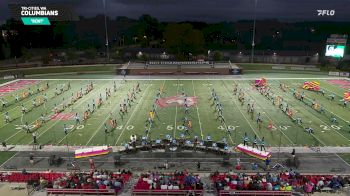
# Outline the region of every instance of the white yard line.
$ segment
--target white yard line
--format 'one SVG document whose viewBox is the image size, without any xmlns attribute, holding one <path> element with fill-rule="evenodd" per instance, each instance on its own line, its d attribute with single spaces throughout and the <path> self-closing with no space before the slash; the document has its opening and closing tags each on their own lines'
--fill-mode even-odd
<svg viewBox="0 0 350 196">
<path fill-rule="evenodd" d="M 21 128 L 20 130 L 15 133 L 3 141 L 5 141 L 6 142 L 17 135 L 19 133 L 23 131 Z"/>
<path fill-rule="evenodd" d="M 315 117 L 321 122 L 325 125 L 327 125 L 329 128 L 330 126 L 329 124 L 325 122 L 321 119 L 311 112 L 308 112 L 311 114 Z M 334 129 L 330 129 L 332 130 L 339 134 L 340 136 L 349 141 L 350 141 L 350 139 L 346 137 L 339 132 Z M 285 96 L 289 96 L 289 94 L 287 92 L 283 93 L 287 95 Z M 310 98 L 306 97 L 304 97 L 310 101 L 312 101 Z M 310 107 L 308 106 L 306 106 L 306 107 Z M 305 103 L 304 105 L 305 107 Z"/>
<path fill-rule="evenodd" d="M 200 118 L 198 106 L 198 101 L 197 101 L 196 108 L 198 118 L 200 131 L 201 133 L 201 135 L 202 141 L 204 137 L 202 128 L 202 124 Z M 196 93 L 193 80 L 192 79 L 192 83 L 194 95 L 196 98 L 197 99 L 196 94 Z"/>
<path fill-rule="evenodd" d="M 336 153 L 334 153 L 337 157 L 343 161 L 346 165 L 350 167 L 350 164 L 348 163 Z"/>
<path fill-rule="evenodd" d="M 81 99 L 77 101 L 81 101 L 76 105 L 74 106 L 79 106 L 84 103 L 85 103 L 85 101 L 89 98 L 91 98 L 91 95 L 96 95 L 96 93 L 101 91 L 101 89 L 103 90 L 106 85 L 107 87 L 107 84 L 103 85 L 97 90 L 99 91 L 93 92 L 95 93 L 85 95 L 82 99 Z M 62 121 L 58 120 L 54 123 L 48 128 L 37 137 L 38 139 L 49 130 L 58 123 Z M 65 137 L 70 133 L 72 132 L 69 132 L 68 134 L 63 137 Z M 28 143 L 30 144 L 33 142 Z"/>
<path fill-rule="evenodd" d="M 33 95 L 36 97 L 28 97 L 24 99 L 17 102 L 18 103 L 20 103 L 20 102 L 25 100 L 26 99 L 30 99 L 25 102 L 22 102 L 21 104 L 25 105 L 33 100 L 29 98 L 35 98 L 39 97 L 41 93 L 45 93 L 43 92 L 40 92 Z M 20 105 L 19 105 L 15 107 L 14 107 L 7 111 L 8 112 L 20 107 Z M 0 114 L 2 116 L 4 116 L 6 112 L 4 112 Z M 0 128 L 4 127 L 6 124 L 0 127 Z M 50 90 L 44 92 L 47 92 L 52 89 L 48 89 Z M 14 118 L 13 120 L 15 120 Z"/>
<path fill-rule="evenodd" d="M 108 114 L 107 116 L 103 121 L 101 124 L 96 130 L 93 134 L 89 139 L 86 144 L 87 146 L 95 136 L 100 130 L 105 123 L 110 117 Z M 116 103 L 114 109 L 113 106 L 111 112 L 112 110 L 112 112 L 117 109 L 119 105 L 117 104 Z M 120 87 L 126 84 L 124 82 L 122 85 L 121 83 L 118 87 Z M 63 141 L 64 137 L 63 139 L 59 142 Z M 65 136 L 66 137 L 68 134 Z M 116 88 L 118 89 L 120 88 Z"/>
<path fill-rule="evenodd" d="M 16 153 L 7 160 L 2 164 L 0 166 L 1 168 L 9 161 L 19 153 L 21 151 L 17 151 Z"/>
<path fill-rule="evenodd" d="M 223 85 L 226 90 L 226 93 L 230 96 L 228 97 L 232 97 L 231 102 L 234 103 L 234 104 L 238 110 L 245 119 L 246 121 L 249 125 L 255 134 L 256 136 L 257 134 L 258 139 L 261 140 L 260 136 L 259 135 L 255 130 L 250 122 L 243 113 L 240 108 L 236 103 L 235 100 L 234 102 L 235 97 L 233 97 L 230 93 L 229 89 L 227 88 L 225 84 L 223 84 Z M 237 131 L 236 129 L 235 131 Z"/>
<path fill-rule="evenodd" d="M 19 133 L 23 131 L 23 129 L 21 129 L 6 139 L 5 141 L 7 141 L 15 136 Z M 36 119 L 30 123 L 28 124 L 31 125 L 37 120 L 41 118 L 40 117 Z M 23 123 L 22 119 L 21 120 L 22 125 Z M 22 116 L 21 118 L 24 118 L 23 117 L 23 113 Z M 0 128 L 5 127 L 3 126 L 1 127 Z M 60 103 L 59 105 L 61 105 Z M 5 125 L 7 125 L 6 123 Z"/>
<path fill-rule="evenodd" d="M 177 112 L 178 108 L 176 103 L 175 115 L 174 124 L 175 126 L 174 127 L 173 136 L 175 139 L 177 127 Z M 179 80 L 177 80 L 177 87 L 176 96 L 178 96 L 179 82 Z"/>
<path fill-rule="evenodd" d="M 295 145 L 293 141 L 281 130 L 280 126 L 277 126 L 277 128 L 286 138 L 292 145 Z M 247 93 L 246 94 L 253 100 L 254 100 L 255 103 L 260 106 L 260 107 L 263 111 L 264 109 L 260 103 L 256 101 L 255 100 L 252 95 L 251 95 Z M 269 120 L 273 122 L 272 118 L 265 112 L 266 113 L 263 113 Z M 248 88 L 250 87 L 248 84 Z M 257 92 L 252 92 L 255 93 Z M 263 96 L 265 95 L 260 95 Z"/>
<path fill-rule="evenodd" d="M 349 141 L 350 141 L 350 139 L 346 137 L 335 129 L 330 129 L 332 130 L 339 134 L 340 136 Z M 314 114 L 312 115 L 318 119 L 323 123 L 325 123 L 323 124 L 329 127 L 331 127 L 331 125 L 329 125 L 329 124 L 325 122 L 321 119 L 315 115 Z M 307 97 L 305 98 L 310 100 L 308 101 L 312 101 L 308 98 Z M 333 112 L 330 113 L 335 114 Z M 328 111 L 329 110 L 325 109 L 326 110 Z M 308 105 L 307 107 L 309 107 Z"/>
<path fill-rule="evenodd" d="M 122 131 L 117 139 L 115 143 L 115 147 L 119 141 L 119 140 L 123 134 L 126 129 L 126 128 L 128 124 L 132 118 L 136 111 L 138 111 L 137 109 L 141 104 L 143 100 L 142 101 L 142 97 L 146 94 L 144 93 L 148 91 L 146 90 L 152 85 L 148 85 L 146 89 L 144 89 L 144 90 L 141 97 L 138 99 L 139 101 L 135 107 L 127 122 L 126 122 L 124 127 Z"/>
<path fill-rule="evenodd" d="M 322 144 L 324 145 L 322 146 L 326 146 L 326 145 L 322 140 L 317 137 L 316 136 L 315 134 L 311 133 L 310 134 Z"/>
<path fill-rule="evenodd" d="M 344 122 L 349 123 L 349 120 L 346 120 L 334 113 L 325 108 L 325 110 L 336 116 L 344 121 Z M 343 96 L 339 95 L 338 94 L 328 90 L 326 91 L 332 92 L 332 93 L 341 97 Z M 323 88 L 325 89 L 324 86 Z"/>
<path fill-rule="evenodd" d="M 224 122 L 224 124 L 226 129 L 226 133 L 228 133 L 228 129 L 227 131 L 228 127 L 226 123 L 227 122 Z M 235 144 L 230 134 L 228 134 L 230 139 L 233 145 L 234 144 Z"/>
<path fill-rule="evenodd" d="M 146 136 L 148 138 L 149 135 L 151 131 L 151 126 Z M 164 80 L 162 86 L 162 88 L 164 88 L 164 87 L 166 80 Z M 158 106 L 159 105 L 155 104 L 155 110 L 157 110 Z M 160 92 L 161 94 L 164 92 Z M 163 90 L 164 90 L 165 89 L 163 89 Z M 154 105 L 154 102 L 153 103 Z M 157 113 L 157 115 L 158 115 L 158 114 Z"/>
<path fill-rule="evenodd" d="M 316 136 L 315 134 L 311 133 L 310 133 L 312 136 L 325 146 L 327 145 L 322 141 L 322 140 L 317 137 Z M 320 119 L 313 114 L 309 111 L 307 111 L 309 114 L 314 116 L 320 120 Z M 306 106 L 304 104 L 300 105 L 302 104 L 299 104 L 299 102 L 296 102 L 297 104 L 303 107 Z M 287 92 L 281 92 L 283 93 L 288 97 L 289 96 Z M 275 87 L 275 88 L 276 91 L 274 92 L 278 91 L 278 87 Z"/>
<path fill-rule="evenodd" d="M 16 82 L 22 80 L 20 79 L 14 79 L 16 80 L 9 81 L 5 83 L 0 84 L 0 88 L 2 86 L 4 86 L 8 84 Z"/>
</svg>

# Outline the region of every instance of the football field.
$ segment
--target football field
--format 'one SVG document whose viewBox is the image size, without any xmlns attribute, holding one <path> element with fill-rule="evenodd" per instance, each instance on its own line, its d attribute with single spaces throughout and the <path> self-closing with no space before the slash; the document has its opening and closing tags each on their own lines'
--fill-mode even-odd
<svg viewBox="0 0 350 196">
<path fill-rule="evenodd" d="M 251 142 L 256 135 L 258 141 L 264 140 L 266 146 L 350 146 L 350 106 L 344 107 L 342 100 L 344 92 L 349 91 L 350 85 L 350 80 L 344 79 L 297 79 L 280 78 L 268 80 L 269 91 L 284 100 L 277 104 L 275 99 L 271 99 L 254 87 L 252 79 L 224 80 L 155 80 L 126 80 L 102 79 L 82 80 L 78 79 L 18 80 L 3 84 L 0 88 L 2 100 L 5 106 L 1 107 L 0 136 L 0 141 L 16 145 L 28 145 L 33 144 L 33 133 L 39 144 L 50 145 L 94 146 L 103 144 L 112 145 L 121 145 L 130 140 L 130 136 L 135 134 L 139 138 L 146 136 L 152 140 L 163 139 L 168 137 L 177 138 L 183 137 L 192 139 L 196 136 L 203 141 L 209 136 L 215 141 L 226 140 L 229 146 L 241 143 L 246 132 Z M 319 82 L 324 94 L 305 90 L 301 88 L 305 81 L 314 81 Z M 222 114 L 224 121 L 218 117 L 216 103 L 213 99 L 212 92 L 214 92 L 222 108 Z M 303 101 L 299 100 L 293 95 L 293 91 L 306 94 Z M 248 112 L 248 103 L 254 106 L 254 112 Z M 239 92 L 244 93 L 244 102 L 239 100 Z M 149 120 L 153 108 L 155 112 L 153 119 Z M 306 128 L 312 128 L 314 133 L 307 133 Z M 259 112 L 262 122 L 257 124 Z M 184 108 L 185 99 L 188 106 L 188 111 Z M 317 107 L 312 107 L 315 104 L 322 107 L 322 111 Z M 287 106 L 291 113 L 285 112 Z M 336 118 L 336 122 L 331 122 L 332 118 Z M 303 123 L 298 123 L 296 119 L 300 119 Z M 234 93 L 235 84 L 238 92 Z M 110 122 L 116 120 L 116 125 Z M 102 103 L 98 104 L 101 96 Z M 136 90 L 139 84 L 140 91 Z M 334 100 L 330 99 L 334 95 Z"/>
</svg>

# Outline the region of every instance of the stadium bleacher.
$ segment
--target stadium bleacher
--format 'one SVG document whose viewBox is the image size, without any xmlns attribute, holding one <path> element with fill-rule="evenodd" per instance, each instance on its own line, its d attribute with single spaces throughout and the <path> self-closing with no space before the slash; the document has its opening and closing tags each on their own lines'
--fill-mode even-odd
<svg viewBox="0 0 350 196">
<path fill-rule="evenodd" d="M 249 195 L 249 192 L 254 195 L 292 195 L 292 192 L 312 193 L 316 191 L 322 192 L 323 191 L 330 191 L 335 192 L 340 190 L 344 187 L 349 187 L 349 176 L 321 175 L 301 175 L 292 171 L 291 173 L 287 171 L 282 173 L 250 174 L 235 173 L 231 171 L 227 173 L 219 173 L 217 172 L 211 175 L 211 179 L 215 186 L 219 195 L 230 195 L 234 193 L 240 195 Z"/>
<path fill-rule="evenodd" d="M 252 174 L 236 173 L 231 170 L 229 172 L 223 173 L 215 172 L 210 176 L 210 180 L 214 185 L 217 195 L 221 196 L 230 195 L 277 195 L 286 196 L 291 195 L 296 192 L 303 193 L 326 192 L 332 192 L 337 193 L 349 188 L 350 180 L 350 176 L 334 175 L 302 175 L 292 171 L 287 171 L 280 173 L 256 173 Z M 95 171 L 90 173 L 78 172 L 69 172 L 65 173 L 61 172 L 4 172 L 0 173 L 0 182 L 18 183 L 23 182 L 36 186 L 38 190 L 45 189 L 47 194 L 62 195 L 72 194 L 83 195 L 114 195 L 120 193 L 132 175 L 130 171 L 118 170 L 117 172 L 101 171 Z M 206 185 L 198 174 L 190 173 L 186 171 L 176 171 L 171 173 L 155 172 L 142 173 L 133 186 L 131 195 L 203 195 L 205 190 Z"/>
<path fill-rule="evenodd" d="M 157 172 L 141 174 L 140 178 L 138 180 L 133 189 L 133 195 L 146 195 L 150 194 L 153 195 L 187 195 L 189 192 L 193 195 L 203 195 L 203 184 L 199 176 L 186 172 L 188 171 L 180 172 L 176 171 L 173 173 L 165 173 Z"/>
<path fill-rule="evenodd" d="M 80 194 L 78 195 L 87 194 L 114 195 L 121 191 L 132 175 L 130 171 L 120 170 L 117 172 L 111 172 L 104 170 L 102 171 L 96 171 L 88 173 L 82 172 L 70 172 L 66 173 L 58 172 L 8 172 L 0 173 L 0 182 L 25 182 L 32 185 L 38 189 L 46 189 L 47 194 L 63 195 L 68 194 Z"/>
</svg>

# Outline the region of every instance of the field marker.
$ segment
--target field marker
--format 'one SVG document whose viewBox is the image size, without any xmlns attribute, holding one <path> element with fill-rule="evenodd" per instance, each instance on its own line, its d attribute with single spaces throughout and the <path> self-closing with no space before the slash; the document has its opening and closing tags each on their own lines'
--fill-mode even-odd
<svg viewBox="0 0 350 196">
<path fill-rule="evenodd" d="M 17 132 L 6 139 L 5 141 L 7 141 L 15 136 L 19 133 L 23 131 L 22 129 L 18 131 Z M 21 122 L 23 126 L 23 120 L 22 119 L 24 115 L 22 113 Z M 30 123 L 29 125 L 32 125 L 35 121 L 39 119 L 38 117 L 37 119 Z M 1 126 L 0 128 L 2 128 Z"/>
<path fill-rule="evenodd" d="M 27 102 L 21 102 L 25 100 L 22 100 L 16 103 L 22 103 L 20 104 L 26 105 L 27 103 L 32 101 L 32 99 L 29 100 L 25 101 Z M 36 98 L 35 99 L 39 97 L 41 95 L 40 93 L 36 93 L 32 98 Z M 7 111 L 8 112 L 13 110 L 19 107 L 20 107 L 20 105 L 16 105 L 18 106 L 14 107 Z M 0 114 L 0 116 L 5 116 L 3 115 L 7 112 L 4 112 Z M 9 124 L 5 124 L 0 127 L 0 128 L 4 128 L 3 127 Z M 22 119 L 23 117 L 23 113 L 21 119 L 22 125 L 23 123 Z M 11 120 L 13 121 L 17 119 L 18 117 L 14 119 Z M 34 109 L 36 108 L 31 108 Z M 29 97 L 27 98 L 29 99 Z"/>
<path fill-rule="evenodd" d="M 174 125 L 175 123 L 173 134 L 173 136 L 175 139 L 177 127 L 177 110 L 178 108 L 176 103 L 175 115 L 175 119 L 174 122 L 175 120 Z M 177 80 L 177 89 L 176 96 L 178 96 L 179 82 L 179 80 Z"/>
<path fill-rule="evenodd" d="M 325 110 L 331 113 L 332 114 L 333 114 L 344 121 L 348 123 L 349 121 L 346 120 L 339 116 L 333 112 L 332 112 L 329 110 L 325 108 Z M 331 91 L 329 92 L 331 92 L 341 97 L 343 97 Z M 327 89 L 327 91 L 328 91 L 328 90 Z M 306 96 L 306 98 L 307 98 L 307 97 Z M 310 99 L 309 98 L 309 100 L 310 100 Z"/>
<path fill-rule="evenodd" d="M 1 116 L 4 116 L 6 112 L 9 112 L 15 109 L 20 107 L 20 105 L 18 105 L 14 107 L 9 110 L 8 110 L 5 112 L 1 113 Z M 26 104 L 30 102 L 33 100 L 28 97 L 29 100 L 28 100 L 24 102 L 22 102 L 23 100 L 16 103 L 20 103 L 24 105 L 28 105 Z M 37 94 L 36 93 L 34 97 L 31 98 L 36 98 L 40 96 L 42 94 L 38 93 Z"/>
<path fill-rule="evenodd" d="M 228 127 L 226 123 L 224 121 L 224 124 L 226 128 L 226 135 L 228 131 Z M 231 134 L 228 134 L 230 139 L 232 143 L 233 144 L 234 144 L 233 140 L 231 136 Z M 235 131 L 235 130 L 234 129 L 234 131 Z"/>
<path fill-rule="evenodd" d="M 241 114 L 245 119 L 246 121 L 252 129 L 255 134 L 256 136 L 257 134 L 258 139 L 261 140 L 261 139 L 253 127 L 250 122 L 245 116 L 239 107 L 234 100 L 236 98 L 232 96 L 229 92 L 230 92 L 228 88 L 227 88 L 225 83 L 224 82 L 223 80 L 222 83 L 224 83 L 223 85 L 226 90 L 225 92 L 231 97 L 232 97 L 231 102 L 233 102 L 236 107 Z"/>
<path fill-rule="evenodd" d="M 97 91 L 91 94 L 88 94 L 78 101 L 81 101 L 76 105 L 74 106 L 79 106 L 84 103 L 85 103 L 85 101 L 93 95 L 96 95 L 96 93 L 101 91 L 102 88 L 103 90 L 102 85 Z M 49 130 L 55 125 L 61 121 L 59 120 L 57 120 L 57 121 L 43 132 L 37 137 L 39 138 Z M 67 136 L 70 132 L 71 133 L 74 129 L 72 129 L 72 131 L 68 132 L 69 133 L 65 135 L 59 142 L 58 144 L 62 142 Z M 28 143 L 30 144 L 33 142 Z M 104 85 L 105 86 L 108 84 Z"/>
<path fill-rule="evenodd" d="M 325 146 L 326 146 L 326 144 L 312 133 L 311 134 L 312 136 L 321 143 Z M 287 97 L 289 97 L 288 93 L 286 92 L 281 92 L 285 94 L 286 94 Z M 306 111 L 312 115 L 314 116 L 315 115 L 310 112 L 310 111 L 304 110 Z M 275 91 L 277 89 L 278 92 L 280 90 L 276 87 L 275 86 Z M 305 105 L 302 105 L 303 108 Z M 309 121 L 310 124 L 312 121 Z M 298 101 L 297 103 L 300 105 Z M 271 86 L 273 89 L 272 85 Z M 315 117 L 317 118 L 316 115 Z"/>
<path fill-rule="evenodd" d="M 73 129 L 72 130 L 68 132 L 69 133 L 65 135 L 58 143 L 59 145 L 70 133 L 74 132 L 72 131 L 76 129 L 75 128 Z M 96 93 L 101 91 L 101 88 L 103 90 L 105 86 L 108 86 L 108 84 L 106 84 L 102 86 L 98 89 L 98 91 L 93 93 L 93 95 L 96 95 Z M 77 106 L 81 105 L 83 102 L 77 105 Z M 120 84 L 119 87 L 121 86 Z"/>
<path fill-rule="evenodd" d="M 281 130 L 280 126 L 278 126 L 278 130 L 287 138 L 292 145 L 295 145 L 293 141 Z M 259 104 L 261 108 L 264 109 L 259 102 L 255 101 L 256 100 L 252 97 L 253 96 L 247 93 L 248 96 L 253 100 L 254 100 L 254 101 L 258 106 Z M 265 114 L 270 121 L 272 121 L 271 117 L 266 113 L 267 114 Z M 252 93 L 255 93 L 255 91 L 252 91 Z"/>
<path fill-rule="evenodd" d="M 314 138 L 319 141 L 319 142 L 325 146 L 327 145 L 322 141 L 322 140 L 317 137 L 315 137 L 317 136 L 312 133 L 309 134 L 313 136 L 313 138 Z M 281 92 L 285 94 L 286 94 L 287 98 L 288 97 L 288 93 L 286 92 Z M 280 91 L 278 87 L 275 87 L 275 91 L 277 88 L 277 91 Z M 309 113 L 312 115 L 313 115 L 311 112 L 307 111 Z M 271 88 L 273 88 L 272 84 L 271 86 L 270 84 Z M 310 124 L 312 121 L 309 121 Z M 303 106 L 304 108 L 304 105 Z"/>
<path fill-rule="evenodd" d="M 149 84 L 146 89 L 143 91 L 142 96 L 141 96 L 139 100 L 140 100 L 135 107 L 127 122 L 126 122 L 124 127 L 122 131 L 117 139 L 116 143 L 115 141 L 115 146 L 116 146 L 120 138 L 126 129 L 127 126 L 126 126 L 132 118 L 135 112 L 136 110 L 137 112 L 137 109 L 141 104 L 143 100 L 141 100 L 141 97 L 142 97 L 146 94 L 145 93 L 150 86 Z"/>
<path fill-rule="evenodd" d="M 203 136 L 204 138 L 203 133 L 203 132 L 201 124 L 202 124 L 200 118 L 198 106 L 198 102 L 196 105 L 197 114 L 199 123 L 199 125 L 201 133 L 201 137 L 203 141 Z M 193 80 L 192 79 L 192 83 L 194 95 L 197 99 L 196 94 L 196 93 Z"/>
<path fill-rule="evenodd" d="M 232 136 L 230 134 L 227 134 L 228 132 L 228 127 L 225 121 L 224 124 L 224 125 L 226 129 L 226 130 L 225 134 L 226 132 L 226 135 L 229 135 L 229 138 L 232 144 L 236 144 L 233 142 Z M 208 86 L 209 89 L 210 89 L 209 85 L 212 85 L 212 83 L 205 83 L 207 84 L 203 83 L 202 85 L 204 86 Z M 225 129 L 221 129 L 219 130 L 225 131 L 225 130 Z M 217 128 L 222 127 L 222 125 L 221 125 Z M 193 84 L 193 79 L 192 82 Z M 222 98 L 221 100 L 223 101 Z"/>
<path fill-rule="evenodd" d="M 309 113 L 315 117 L 325 125 L 329 127 L 332 127 L 326 123 L 321 119 L 314 114 L 315 113 L 310 112 Z M 340 135 L 340 136 L 349 141 L 350 141 L 350 139 L 346 137 L 339 132 L 334 129 L 331 129 L 334 131 Z M 311 101 L 311 99 L 307 97 L 304 98 L 309 99 L 307 100 Z M 290 95 L 286 92 L 283 93 L 286 94 L 288 96 Z M 328 111 L 330 110 L 324 109 Z M 297 103 L 299 103 L 298 101 Z M 332 114 L 334 114 L 333 112 Z"/>
<path fill-rule="evenodd" d="M 151 127 L 149 127 L 149 130 L 146 136 L 147 136 L 147 139 L 151 131 Z M 162 88 L 164 88 L 166 80 L 164 80 L 162 86 Z M 159 108 L 158 107 L 157 103 L 155 106 L 155 109 Z M 165 125 L 165 122 L 161 123 L 164 125 Z M 164 91 L 159 92 L 162 94 L 163 92 Z M 152 83 L 151 85 L 153 85 Z M 157 113 L 157 115 L 158 115 L 158 114 Z"/>
</svg>

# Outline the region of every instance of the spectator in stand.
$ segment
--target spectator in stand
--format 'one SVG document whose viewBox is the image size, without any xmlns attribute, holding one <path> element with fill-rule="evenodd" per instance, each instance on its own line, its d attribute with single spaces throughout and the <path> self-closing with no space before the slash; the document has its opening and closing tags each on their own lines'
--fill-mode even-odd
<svg viewBox="0 0 350 196">
<path fill-rule="evenodd" d="M 303 190 L 306 195 L 310 195 L 313 191 L 322 189 L 320 187 L 327 187 L 331 188 L 336 191 L 336 190 L 341 189 L 344 185 L 349 184 L 349 177 L 335 176 L 332 177 L 328 176 L 303 176 L 296 172 L 292 170 L 286 170 L 285 172 L 279 173 L 270 173 L 262 174 L 258 173 L 254 175 L 249 175 L 237 173 L 236 175 L 231 171 L 228 173 L 221 174 L 216 171 L 211 177 L 215 183 L 215 185 L 218 191 L 223 191 L 230 187 L 229 191 L 230 190 L 256 190 L 279 191 L 294 191 Z"/>
<path fill-rule="evenodd" d="M 304 185 L 304 190 L 305 194 L 309 196 L 311 194 L 312 194 L 313 187 L 311 183 L 312 182 L 309 182 Z"/>
<path fill-rule="evenodd" d="M 203 189 L 203 186 L 198 176 L 192 174 L 188 174 L 187 171 L 181 172 L 183 171 L 174 171 L 176 172 L 170 174 L 166 174 L 159 172 L 149 172 L 142 174 L 140 179 L 138 183 L 135 185 L 135 189 L 144 189 L 146 184 L 147 186 L 148 184 L 147 189 L 151 189 L 173 190 L 173 189 L 177 190 L 186 189 Z"/>
<path fill-rule="evenodd" d="M 267 191 L 272 191 L 273 190 L 273 186 L 272 186 L 271 182 L 267 182 L 266 187 Z"/>
<path fill-rule="evenodd" d="M 329 187 L 330 187 L 334 190 L 339 190 L 341 187 L 339 179 L 338 180 L 337 176 L 333 176 L 333 177 L 329 185 Z"/>
<path fill-rule="evenodd" d="M 324 177 L 320 177 L 322 178 L 317 182 L 316 187 L 316 191 L 317 191 L 321 190 L 324 186 L 325 185 L 324 182 Z"/>
<path fill-rule="evenodd" d="M 269 169 L 270 161 L 270 160 L 267 156 L 267 159 L 265 161 L 265 167 L 266 165 L 265 170 L 269 170 L 270 168 Z"/>
</svg>

